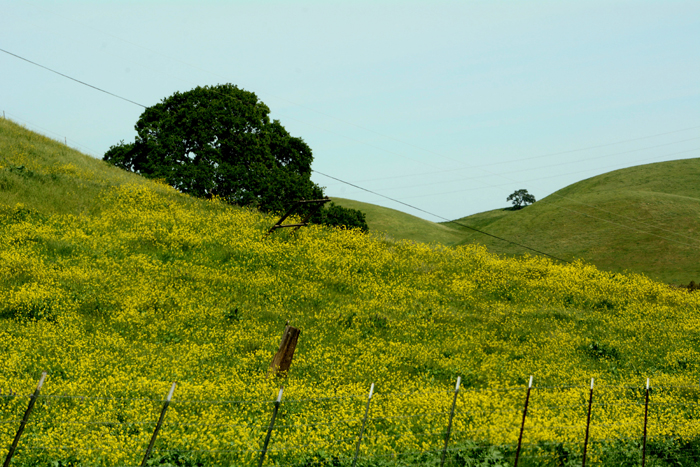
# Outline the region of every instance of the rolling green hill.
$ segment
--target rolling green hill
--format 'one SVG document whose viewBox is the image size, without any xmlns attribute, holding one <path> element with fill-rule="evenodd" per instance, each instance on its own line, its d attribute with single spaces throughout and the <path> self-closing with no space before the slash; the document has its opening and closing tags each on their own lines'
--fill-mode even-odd
<svg viewBox="0 0 700 467">
<path fill-rule="evenodd" d="M 700 278 L 700 235 L 700 159 L 687 159 L 632 167 L 611 172 L 572 184 L 521 210 L 495 210 L 468 216 L 457 221 L 568 260 L 581 258 L 605 270 L 616 272 L 627 270 L 646 274 L 655 279 L 674 284 L 685 284 Z M 465 236 L 463 243 L 477 242 L 485 245 L 492 252 L 518 255 L 525 253 L 524 249 L 467 230 L 454 223 L 444 223 L 456 230 L 461 230 Z"/>
<path fill-rule="evenodd" d="M 333 202 L 345 208 L 358 209 L 366 214 L 366 219 L 371 232 L 396 240 L 408 240 L 425 243 L 439 243 L 449 246 L 456 245 L 464 241 L 464 234 L 460 231 L 445 225 L 431 222 L 397 210 L 376 205 L 347 199 L 334 197 Z"/>
<path fill-rule="evenodd" d="M 687 159 L 645 165 L 614 171 L 570 185 L 526 208 L 516 211 L 507 208 L 483 212 L 445 223 L 433 223 L 402 212 L 366 203 L 339 198 L 335 198 L 336 204 L 365 211 L 370 229 L 392 238 L 428 243 L 437 242 L 450 246 L 473 243 L 483 244 L 493 253 L 510 255 L 537 254 L 523 248 L 489 237 L 460 226 L 456 221 L 567 260 L 583 259 L 603 269 L 614 272 L 629 271 L 646 274 L 654 279 L 674 284 L 684 284 L 700 280 L 700 256 L 697 252 L 700 243 L 700 159 Z"/>
</svg>

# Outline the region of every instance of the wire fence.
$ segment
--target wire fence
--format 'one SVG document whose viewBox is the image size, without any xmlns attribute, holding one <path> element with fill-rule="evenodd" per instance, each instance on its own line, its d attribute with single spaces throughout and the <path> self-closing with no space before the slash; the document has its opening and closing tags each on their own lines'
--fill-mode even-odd
<svg viewBox="0 0 700 467">
<path fill-rule="evenodd" d="M 653 465 L 700 465 L 700 386 L 592 386 L 570 386 L 491 388 L 460 388 L 460 381 L 450 390 L 384 393 L 373 385 L 368 393 L 316 398 L 285 398 L 281 388 L 275 400 L 212 400 L 178 399 L 174 382 L 167 394 L 142 397 L 42 394 L 44 376 L 31 396 L 0 389 L 0 438 L 4 465 L 83 465 L 108 466 L 169 465 L 332 466 L 442 465 L 644 465 L 653 459 Z"/>
</svg>

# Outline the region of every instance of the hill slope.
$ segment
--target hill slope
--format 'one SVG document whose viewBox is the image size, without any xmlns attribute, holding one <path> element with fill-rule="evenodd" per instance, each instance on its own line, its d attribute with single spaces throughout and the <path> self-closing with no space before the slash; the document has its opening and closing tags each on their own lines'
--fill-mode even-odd
<svg viewBox="0 0 700 467">
<path fill-rule="evenodd" d="M 581 258 L 605 270 L 617 272 L 627 270 L 646 274 L 653 278 L 669 283 L 681 284 L 700 279 L 700 256 L 697 252 L 700 242 L 700 183 L 700 159 L 687 159 L 639 166 L 611 172 L 570 185 L 524 209 L 513 211 L 508 209 L 491 211 L 468 216 L 457 221 L 568 260 Z M 463 243 L 477 242 L 485 245 L 492 252 L 518 255 L 528 252 L 523 249 L 467 230 L 454 223 L 444 223 L 456 230 L 462 230 L 465 236 Z"/>
<path fill-rule="evenodd" d="M 334 197 L 333 202 L 346 208 L 358 209 L 365 213 L 367 222 L 371 232 L 397 240 L 407 240 L 426 243 L 439 243 L 449 246 L 457 245 L 465 240 L 462 232 L 442 224 L 434 223 L 400 211 L 372 204 L 341 198 Z"/>
<path fill-rule="evenodd" d="M 362 466 L 437 465 L 456 377 L 461 375 L 463 387 L 454 421 L 448 465 L 482 464 L 513 453 L 527 376 L 535 375 L 534 408 L 528 422 L 528 454 L 559 466 L 581 453 L 580 427 L 591 376 L 604 388 L 641 384 L 648 374 L 660 389 L 683 387 L 675 393 L 654 392 L 654 433 L 671 452 L 676 427 L 683 427 L 683 442 L 700 444 L 695 385 L 700 361 L 700 294 L 678 290 L 637 275 L 611 274 L 583 264 L 557 265 L 543 258 L 504 259 L 475 246 L 450 247 L 387 241 L 359 232 L 319 227 L 264 235 L 276 220 L 256 211 L 183 196 L 170 188 L 118 171 L 9 122 L 0 121 L 0 444 L 0 458 L 6 454 L 28 399 L 42 371 L 50 373 L 15 463 L 27 466 L 61 465 L 138 466 L 173 380 L 178 386 L 155 450 L 156 466 L 256 465 L 279 386 L 285 393 L 265 465 L 351 465 L 370 383 L 377 383 L 362 450 Z M 639 391 L 600 394 L 591 455 L 608 456 L 618 439 L 630 437 L 630 426 L 639 426 Z M 265 376 L 286 320 L 302 330 L 291 370 L 284 380 Z M 679 465 L 677 458 L 657 450 L 652 458 Z M 636 457 L 639 448 L 621 444 Z"/>
</svg>

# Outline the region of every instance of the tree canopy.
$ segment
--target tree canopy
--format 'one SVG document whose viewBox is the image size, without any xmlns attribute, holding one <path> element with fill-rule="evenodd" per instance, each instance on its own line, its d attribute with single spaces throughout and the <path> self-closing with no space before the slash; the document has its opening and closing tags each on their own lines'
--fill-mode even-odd
<svg viewBox="0 0 700 467">
<path fill-rule="evenodd" d="M 199 87 L 183 93 L 177 92 L 144 111 L 135 125 L 137 136 L 133 143 L 120 142 L 105 153 L 104 160 L 124 169 L 135 172 L 147 177 L 161 179 L 182 192 L 201 197 L 219 197 L 233 204 L 254 206 L 266 211 L 282 211 L 293 200 L 322 198 L 323 190 L 310 179 L 313 156 L 310 148 L 300 137 L 292 137 L 278 120 L 270 120 L 268 107 L 253 93 L 231 84 Z"/>
<path fill-rule="evenodd" d="M 517 190 L 507 197 L 507 201 L 512 201 L 513 207 L 512 209 L 517 210 L 535 202 L 536 202 L 536 198 L 525 189 L 521 189 Z"/>
</svg>

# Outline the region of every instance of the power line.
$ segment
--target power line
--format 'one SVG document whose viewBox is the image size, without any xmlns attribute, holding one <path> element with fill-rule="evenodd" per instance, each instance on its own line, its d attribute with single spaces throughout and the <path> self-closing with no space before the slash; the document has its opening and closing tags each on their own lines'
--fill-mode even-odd
<svg viewBox="0 0 700 467">
<path fill-rule="evenodd" d="M 24 61 L 39 67 L 86 86 L 104 93 L 128 102 L 144 108 L 148 108 L 144 105 L 136 102 L 100 88 L 84 82 L 77 79 L 64 74 L 45 66 L 13 53 L 6 50 L 0 48 L 0 51 Z"/>
<path fill-rule="evenodd" d="M 552 258 L 560 261 L 569 263 L 570 262 L 547 253 L 527 246 L 489 233 L 461 223 L 451 220 L 409 204 L 364 188 L 359 186 L 332 176 L 314 170 L 314 172 L 348 185 L 373 194 L 382 197 L 443 220 L 491 237 L 526 249 Z M 59 72 L 50 68 L 8 51 L 0 48 L 0 51 L 24 61 L 81 84 L 109 95 L 128 102 L 143 108 L 148 108 L 144 105 L 105 90 Z M 690 128 L 625 141 L 603 145 L 594 146 L 577 150 L 565 151 L 571 152 L 623 143 L 624 142 L 648 138 L 656 136 L 678 132 L 696 128 L 691 126 Z M 595 218 L 601 220 L 644 233 L 649 233 L 610 221 L 606 221 L 599 218 Z M 655 236 L 666 239 L 666 240 L 687 245 L 683 243 L 656 235 Z M 508 179 L 501 174 L 492 174 Z M 445 157 L 431 151 L 424 150 L 440 156 Z M 594 216 L 587 216 L 594 218 Z"/>
<path fill-rule="evenodd" d="M 551 196 L 556 196 L 561 198 L 611 215 L 624 218 L 636 223 L 649 227 L 658 229 L 696 242 L 700 241 L 700 239 L 695 238 L 675 232 L 671 230 L 652 224 L 620 214 L 615 213 L 583 202 L 578 200 L 553 193 Z M 674 240 L 647 232 L 642 231 L 634 228 L 593 216 L 559 206 L 560 208 L 569 210 L 582 215 L 618 225 L 625 228 L 635 230 L 659 237 L 673 242 Z M 682 242 L 681 244 L 688 246 L 693 246 Z"/>
<path fill-rule="evenodd" d="M 481 165 L 456 169 L 448 169 L 432 172 L 426 172 L 419 174 L 412 174 L 378 178 L 361 180 L 356 181 L 359 183 L 412 177 L 439 174 L 449 172 L 454 172 L 473 169 L 513 163 L 530 159 L 534 159 L 545 156 L 537 156 L 530 158 L 526 158 Z M 700 139 L 700 136 L 651 146 L 646 146 L 639 148 L 587 158 L 586 162 L 599 159 L 653 149 L 671 145 Z M 531 167 L 504 173 L 507 174 L 512 174 L 571 164 L 582 162 L 579 158 L 571 161 L 560 162 L 536 167 Z M 419 185 L 410 185 L 411 187 L 420 186 L 425 186 L 444 183 L 448 183 L 476 179 L 481 177 L 469 177 L 465 178 L 454 179 L 448 182 L 435 182 Z M 404 187 L 397 187 L 392 189 L 406 188 Z M 566 151 L 569 152 L 575 152 L 580 150 Z M 499 176 L 505 175 L 502 172 Z"/>
<path fill-rule="evenodd" d="M 527 180 L 525 181 L 517 181 L 504 176 L 505 175 L 497 175 L 509 182 L 497 185 L 486 185 L 490 188 L 499 188 L 505 186 L 512 186 L 513 183 L 522 184 L 529 182 L 557 178 L 568 175 L 572 175 L 616 167 L 620 166 L 617 164 L 601 167 L 593 168 L 564 173 L 562 174 L 550 175 Z M 403 199 L 412 199 L 451 194 L 459 193 L 463 193 L 475 190 L 481 189 L 481 187 L 472 187 L 464 189 L 454 190 L 447 192 L 432 193 L 413 196 Z M 680 154 L 683 154 L 700 150 L 700 148 L 693 148 L 688 150 L 680 151 L 660 156 L 656 156 L 641 160 L 644 161 L 661 159 Z"/>
<path fill-rule="evenodd" d="M 700 125 L 634 138 L 569 150 L 522 158 L 501 162 L 477 166 L 468 166 L 464 169 L 482 169 L 486 167 L 565 154 L 606 147 L 687 131 L 700 128 Z M 337 121 L 414 148 L 433 155 L 462 164 L 462 161 L 422 147 L 349 121 L 306 106 L 294 101 L 264 91 L 264 94 Z M 44 7 L 27 2 L 36 8 L 42 9 L 67 20 L 122 42 L 180 63 L 189 67 L 226 80 L 226 77 L 178 58 L 144 46 L 142 44 L 136 43 L 81 22 Z M 385 152 L 411 161 L 430 166 L 432 165 L 374 145 L 325 129 L 291 117 L 287 116 L 285 118 L 296 121 L 303 124 Z M 492 175 L 497 175 L 490 172 L 483 171 Z M 426 175 L 423 173 L 415 175 Z"/>
<path fill-rule="evenodd" d="M 378 193 L 332 176 L 326 174 L 316 170 L 312 169 L 312 171 L 319 174 L 370 193 L 384 198 L 403 205 L 415 210 L 422 212 L 443 220 L 449 222 L 485 235 L 526 249 L 562 262 L 571 263 L 568 260 L 562 259 L 550 254 L 527 246 L 489 233 L 479 229 L 449 219 L 401 201 Z"/>
<path fill-rule="evenodd" d="M 30 60 L 0 48 L 0 51 L 47 70 L 66 78 L 125 101 L 146 108 L 144 105 L 97 87 L 76 79 Z M 363 188 L 323 173 L 314 170 L 314 172 L 332 179 L 345 183 L 349 185 L 385 198 L 441 219 L 447 221 L 451 221 L 443 217 L 400 201 Z M 568 261 L 524 245 L 502 238 L 463 224 L 452 221 L 453 223 L 474 231 L 521 247 L 563 262 L 568 262 Z"/>
</svg>

